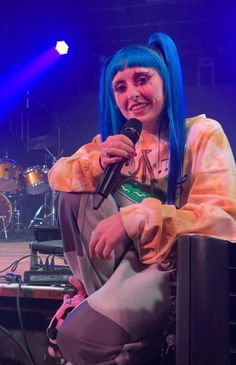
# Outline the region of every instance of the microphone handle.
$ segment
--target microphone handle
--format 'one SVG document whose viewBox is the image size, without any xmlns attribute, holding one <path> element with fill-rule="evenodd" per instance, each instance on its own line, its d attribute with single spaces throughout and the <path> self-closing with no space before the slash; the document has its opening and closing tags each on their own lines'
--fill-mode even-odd
<svg viewBox="0 0 236 365">
<path fill-rule="evenodd" d="M 119 175 L 125 161 L 124 159 L 119 162 L 111 165 L 110 165 L 106 168 L 102 178 L 99 184 L 96 189 L 96 193 L 100 195 L 104 198 L 107 198 L 110 192 L 112 191 L 114 184 L 116 181 Z"/>
</svg>

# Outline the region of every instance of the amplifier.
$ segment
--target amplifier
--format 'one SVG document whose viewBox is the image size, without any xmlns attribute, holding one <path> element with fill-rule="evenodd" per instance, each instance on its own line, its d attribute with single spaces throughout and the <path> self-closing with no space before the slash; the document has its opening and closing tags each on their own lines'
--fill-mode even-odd
<svg viewBox="0 0 236 365">
<path fill-rule="evenodd" d="M 28 284 L 37 285 L 61 285 L 59 284 L 68 285 L 69 283 L 69 277 L 73 275 L 69 267 L 65 267 L 63 268 L 54 269 L 49 270 L 43 269 L 44 270 L 37 269 L 39 270 L 31 270 L 24 272 L 24 283 Z"/>
</svg>

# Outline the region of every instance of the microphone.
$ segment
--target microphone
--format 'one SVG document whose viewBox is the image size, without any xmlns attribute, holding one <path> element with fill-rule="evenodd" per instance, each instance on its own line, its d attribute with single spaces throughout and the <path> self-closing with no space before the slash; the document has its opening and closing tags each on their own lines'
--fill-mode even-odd
<svg viewBox="0 0 236 365">
<path fill-rule="evenodd" d="M 116 181 L 119 175 L 123 165 L 127 159 L 123 159 L 115 164 L 108 165 L 105 170 L 96 189 L 94 198 L 93 203 L 93 209 L 98 209 L 101 205 L 105 198 L 106 199 L 111 192 Z M 135 118 L 130 118 L 124 125 L 121 129 L 120 133 L 126 136 L 135 144 L 138 140 L 140 136 L 142 129 L 142 124 L 139 120 Z M 98 203 L 95 201 L 99 194 L 99 199 Z"/>
</svg>

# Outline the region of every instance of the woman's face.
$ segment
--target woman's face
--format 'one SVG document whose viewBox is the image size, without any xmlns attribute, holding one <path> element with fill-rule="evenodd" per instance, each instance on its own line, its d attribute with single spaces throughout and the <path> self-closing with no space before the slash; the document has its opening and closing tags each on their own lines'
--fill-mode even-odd
<svg viewBox="0 0 236 365">
<path fill-rule="evenodd" d="M 116 104 L 123 115 L 126 119 L 135 118 L 141 121 L 143 125 L 143 128 L 151 132 L 156 132 L 158 125 L 158 120 L 164 107 L 164 103 L 163 80 L 155 69 L 144 67 L 133 67 L 131 68 L 127 68 L 122 71 L 119 71 L 114 77 L 112 83 Z"/>
</svg>

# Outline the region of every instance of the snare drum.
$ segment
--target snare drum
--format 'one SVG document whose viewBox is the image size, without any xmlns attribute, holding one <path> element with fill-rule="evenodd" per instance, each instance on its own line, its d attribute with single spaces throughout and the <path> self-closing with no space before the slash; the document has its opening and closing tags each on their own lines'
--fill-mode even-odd
<svg viewBox="0 0 236 365">
<path fill-rule="evenodd" d="M 8 198 L 2 193 L 0 193 L 0 231 L 4 230 L 7 228 L 10 223 L 12 219 L 12 207 L 10 202 Z"/>
<path fill-rule="evenodd" d="M 34 195 L 43 193 L 49 190 L 49 186 L 48 181 L 47 174 L 49 170 L 46 166 L 32 166 L 23 171 L 23 175 L 26 186 L 26 193 L 29 194 Z"/>
<path fill-rule="evenodd" d="M 20 168 L 16 161 L 8 159 L 1 159 L 0 162 L 0 191 L 4 192 L 8 192 L 17 190 L 20 170 Z"/>
</svg>

